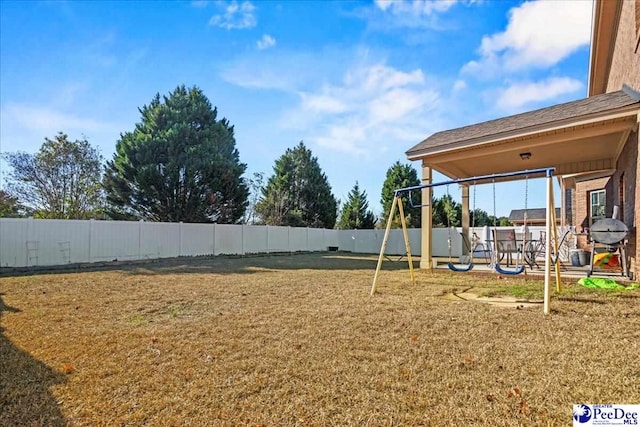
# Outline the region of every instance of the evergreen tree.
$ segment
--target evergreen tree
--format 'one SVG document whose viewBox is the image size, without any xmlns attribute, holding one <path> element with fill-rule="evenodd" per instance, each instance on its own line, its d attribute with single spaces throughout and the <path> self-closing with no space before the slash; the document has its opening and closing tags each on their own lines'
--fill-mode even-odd
<svg viewBox="0 0 640 427">
<path fill-rule="evenodd" d="M 36 154 L 20 153 L 5 153 L 4 157 L 12 168 L 9 178 L 8 193 L 14 198 L 19 198 L 24 205 L 24 210 L 32 213 L 35 217 L 61 219 L 85 219 L 99 216 L 102 204 L 101 178 L 102 174 L 102 156 L 86 139 L 71 141 L 66 134 L 60 132 L 52 139 L 46 138 Z"/>
<path fill-rule="evenodd" d="M 268 180 L 262 192 L 262 197 L 256 206 L 256 210 L 266 225 L 305 226 L 319 228 L 333 228 L 335 224 L 337 215 L 337 202 L 331 191 L 326 175 L 322 172 L 316 157 L 312 157 L 312 152 L 305 147 L 304 143 L 300 142 L 295 148 L 289 149 L 275 162 L 274 173 Z"/>
<path fill-rule="evenodd" d="M 337 226 L 338 229 L 373 229 L 375 226 L 375 216 L 368 208 L 369 204 L 367 200 L 367 196 L 365 191 L 360 191 L 360 189 L 357 181 L 349 193 L 341 211 L 340 219 Z"/>
<path fill-rule="evenodd" d="M 498 220 L 499 225 L 502 226 L 511 226 L 514 225 L 510 222 L 508 217 L 499 217 Z"/>
<path fill-rule="evenodd" d="M 239 161 L 239 153 L 235 146 L 234 129 L 225 118 L 217 121 L 217 108 L 213 108 L 203 92 L 196 87 L 188 89 L 183 85 L 178 87 L 168 96 L 161 97 L 158 93 L 150 103 L 139 109 L 142 118 L 133 131 L 122 134 L 112 160 L 108 162 L 104 185 L 110 206 L 108 212 L 112 218 L 144 219 L 153 221 L 237 223 L 242 217 L 248 204 L 248 188 L 242 176 L 247 166 Z"/>
<path fill-rule="evenodd" d="M 394 191 L 397 189 L 420 185 L 416 170 L 408 164 L 403 165 L 398 160 L 387 170 L 385 180 L 382 187 L 381 201 L 383 212 L 380 225 L 386 226 L 394 196 Z M 410 208 L 409 195 L 405 197 L 401 198 L 408 227 L 417 228 L 421 227 L 421 212 L 420 207 Z M 416 206 L 421 205 L 421 189 L 411 193 L 411 201 Z M 396 210 L 396 215 L 392 222 L 392 227 L 396 228 L 401 226 L 400 218 Z"/>
<path fill-rule="evenodd" d="M 461 225 L 462 211 L 462 205 L 454 200 L 448 193 L 440 198 L 434 198 L 432 205 L 433 225 L 435 227 L 457 227 Z"/>
<path fill-rule="evenodd" d="M 476 227 L 480 227 L 488 225 L 493 225 L 493 224 L 487 212 L 481 209 L 477 208 L 475 210 L 470 212 L 471 218 L 470 216 L 471 225 Z"/>
</svg>

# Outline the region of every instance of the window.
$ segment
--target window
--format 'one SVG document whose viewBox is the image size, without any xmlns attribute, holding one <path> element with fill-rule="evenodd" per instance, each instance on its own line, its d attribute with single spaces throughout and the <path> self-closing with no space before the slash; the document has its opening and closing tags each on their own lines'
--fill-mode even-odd
<svg viewBox="0 0 640 427">
<path fill-rule="evenodd" d="M 590 224 L 596 221 L 605 217 L 605 197 L 606 193 L 605 190 L 598 190 L 590 192 Z"/>
</svg>

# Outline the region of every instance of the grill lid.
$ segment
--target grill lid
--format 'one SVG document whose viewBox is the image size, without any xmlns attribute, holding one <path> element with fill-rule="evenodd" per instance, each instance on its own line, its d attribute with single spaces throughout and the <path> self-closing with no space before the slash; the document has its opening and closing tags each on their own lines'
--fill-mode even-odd
<svg viewBox="0 0 640 427">
<path fill-rule="evenodd" d="M 606 218 L 597 221 L 590 227 L 590 235 L 593 240 L 599 243 L 614 245 L 618 243 L 627 237 L 628 228 L 622 221 L 611 218 Z"/>
</svg>

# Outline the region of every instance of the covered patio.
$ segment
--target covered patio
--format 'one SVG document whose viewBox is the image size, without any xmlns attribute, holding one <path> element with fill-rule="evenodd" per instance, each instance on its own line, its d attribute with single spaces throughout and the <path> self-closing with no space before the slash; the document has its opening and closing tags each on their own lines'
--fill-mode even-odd
<svg viewBox="0 0 640 427">
<path fill-rule="evenodd" d="M 567 203 L 564 189 L 573 189 L 578 181 L 610 176 L 614 173 L 626 147 L 631 132 L 637 131 L 640 118 L 640 94 L 625 86 L 622 90 L 485 122 L 435 133 L 406 152 L 408 159 L 422 162 L 422 185 L 433 184 L 433 170 L 437 171 L 454 180 L 486 175 L 507 173 L 538 168 L 554 168 L 562 190 L 559 198 L 561 225 L 565 225 Z M 422 206 L 422 239 L 420 269 L 434 269 L 432 251 L 432 205 Z M 463 234 L 468 235 L 470 223 L 469 206 L 469 188 L 467 184 L 461 186 L 462 196 L 462 222 Z M 432 200 L 432 188 L 423 188 L 422 200 Z M 635 187 L 635 175 L 631 181 Z M 634 230 L 631 239 L 636 239 Z M 635 251 L 629 255 L 636 257 Z M 637 158 L 637 143 L 635 151 Z"/>
</svg>

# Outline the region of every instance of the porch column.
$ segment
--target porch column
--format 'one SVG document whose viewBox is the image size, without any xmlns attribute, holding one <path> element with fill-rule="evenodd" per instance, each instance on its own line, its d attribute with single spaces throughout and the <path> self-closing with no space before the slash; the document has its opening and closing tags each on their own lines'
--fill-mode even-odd
<svg viewBox="0 0 640 427">
<path fill-rule="evenodd" d="M 469 236 L 470 217 L 469 202 L 469 187 L 466 185 L 462 185 L 462 216 L 461 220 L 462 222 L 462 233 L 463 237 L 462 254 L 466 256 L 469 252 L 469 249 L 465 243 Z"/>
<path fill-rule="evenodd" d="M 432 188 L 423 188 L 422 193 L 421 224 L 421 255 L 420 268 L 429 270 L 431 271 L 433 267 L 432 256 L 432 215 L 433 211 L 432 204 Z M 422 183 L 423 185 L 432 183 L 432 170 L 423 160 L 422 167 Z"/>
<path fill-rule="evenodd" d="M 561 176 L 558 176 L 557 179 L 560 189 L 561 208 L 560 219 L 560 225 L 562 230 L 564 230 L 566 223 L 566 191 L 564 185 L 564 181 Z"/>
</svg>

